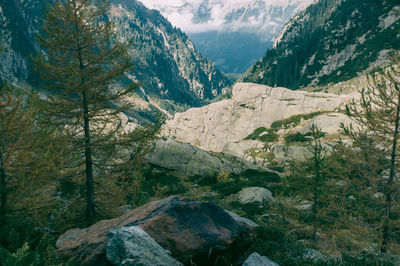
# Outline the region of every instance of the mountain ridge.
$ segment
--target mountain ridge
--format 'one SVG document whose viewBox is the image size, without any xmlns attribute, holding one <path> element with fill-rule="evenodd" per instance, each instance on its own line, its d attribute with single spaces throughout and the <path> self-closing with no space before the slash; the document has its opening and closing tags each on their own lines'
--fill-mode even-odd
<svg viewBox="0 0 400 266">
<path fill-rule="evenodd" d="M 361 2 L 353 0 L 342 1 L 336 0 L 319 0 L 302 12 L 288 23 L 273 46 L 243 77 L 244 82 L 254 82 L 274 86 L 282 86 L 294 89 L 309 86 L 325 85 L 329 83 L 335 83 L 348 80 L 357 76 L 376 64 L 377 61 L 382 62 L 391 49 L 400 49 L 400 44 L 398 30 L 400 16 L 398 12 L 400 8 L 399 2 L 394 0 L 384 1 L 376 1 L 370 0 Z"/>
<path fill-rule="evenodd" d="M 230 85 L 230 81 L 218 71 L 212 63 L 198 52 L 185 34 L 173 26 L 157 11 L 148 9 L 140 2 L 135 0 L 131 1 L 113 0 L 111 4 L 110 16 L 115 19 L 117 29 L 122 39 L 132 41 L 130 52 L 133 58 L 135 67 L 127 77 L 135 81 L 139 81 L 143 90 L 139 94 L 145 98 L 149 96 L 171 101 L 182 106 L 199 106 L 212 99 L 222 93 L 224 89 Z M 47 0 L 24 1 L 6 0 L 0 4 L 0 43 L 4 47 L 3 52 L 0 51 L 0 59 L 4 62 L 0 69 L 1 78 L 14 82 L 29 82 L 33 79 L 30 72 L 31 66 L 27 55 L 36 53 L 40 48 L 35 40 L 35 36 L 39 29 L 43 13 L 43 7 L 51 2 Z M 172 104 L 168 111 L 175 111 Z"/>
<path fill-rule="evenodd" d="M 143 2 L 149 7 L 159 10 L 163 14 L 176 26 L 181 27 L 189 36 L 195 44 L 198 49 L 215 63 L 217 67 L 226 73 L 231 73 L 242 74 L 264 54 L 266 50 L 271 47 L 274 39 L 278 34 L 284 25 L 292 16 L 312 3 L 315 0 L 294 0 L 272 1 L 261 0 L 253 1 L 248 0 L 242 1 L 203 0 L 191 1 L 180 1 L 174 4 L 166 2 L 158 3 L 144 0 Z"/>
</svg>

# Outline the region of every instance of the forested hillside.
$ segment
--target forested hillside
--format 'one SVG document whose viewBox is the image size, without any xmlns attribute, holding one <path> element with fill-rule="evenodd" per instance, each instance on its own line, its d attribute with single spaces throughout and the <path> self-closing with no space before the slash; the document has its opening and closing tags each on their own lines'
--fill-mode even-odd
<svg viewBox="0 0 400 266">
<path fill-rule="evenodd" d="M 154 97 L 171 100 L 179 105 L 198 106 L 208 99 L 212 99 L 219 94 L 229 85 L 229 81 L 218 71 L 212 63 L 196 51 L 192 43 L 183 32 L 173 27 L 158 11 L 148 9 L 138 1 L 126 1 L 114 0 L 110 12 L 110 17 L 116 20 L 117 31 L 125 41 L 131 41 L 130 46 L 134 61 L 135 67 L 130 74 L 129 78 L 140 81 L 145 94 Z M 33 79 L 30 60 L 28 56 L 37 52 L 40 48 L 35 39 L 35 35 L 39 30 L 43 17 L 44 7 L 50 2 L 46 0 L 22 1 L 6 0 L 0 3 L 0 43 L 3 48 L 0 52 L 0 59 L 2 63 L 0 69 L 0 77 L 5 80 L 28 83 Z"/>
<path fill-rule="evenodd" d="M 351 0 L 319 0 L 293 19 L 288 23 L 272 48 L 266 52 L 265 56 L 250 69 L 242 80 L 275 86 L 281 86 L 296 89 L 309 85 L 321 85 L 343 81 L 350 79 L 377 63 L 385 59 L 390 49 L 400 49 L 400 39 L 396 27 L 399 23 L 400 4 L 397 0 L 380 1 L 370 0 L 365 1 Z"/>
</svg>

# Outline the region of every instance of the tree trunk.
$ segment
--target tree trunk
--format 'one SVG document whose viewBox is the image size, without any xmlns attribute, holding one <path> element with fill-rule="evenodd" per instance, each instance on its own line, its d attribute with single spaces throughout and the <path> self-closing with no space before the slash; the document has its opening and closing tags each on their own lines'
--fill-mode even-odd
<svg viewBox="0 0 400 266">
<path fill-rule="evenodd" d="M 84 123 L 85 145 L 85 161 L 86 173 L 87 205 L 87 220 L 88 226 L 94 222 L 95 216 L 94 188 L 93 167 L 91 148 L 91 140 L 89 120 L 88 99 L 87 92 L 85 89 L 83 92 L 83 102 Z"/>
<path fill-rule="evenodd" d="M 385 216 L 385 220 L 383 230 L 383 238 L 381 246 L 381 252 L 387 252 L 387 246 L 390 241 L 390 228 L 389 226 L 391 211 L 393 188 L 394 183 L 395 169 L 397 149 L 398 138 L 399 134 L 400 114 L 400 94 L 398 100 L 396 116 L 395 123 L 395 128 L 393 136 L 392 149 L 391 157 L 390 168 L 389 178 L 386 185 L 386 197 Z"/>
<path fill-rule="evenodd" d="M 90 124 L 89 119 L 89 111 L 88 94 L 87 90 L 84 86 L 84 82 L 81 76 L 82 96 L 82 108 L 84 121 L 83 125 L 84 131 L 84 138 L 85 160 L 86 186 L 86 199 L 87 203 L 86 216 L 86 221 L 89 226 L 95 221 L 95 212 L 94 189 L 93 166 L 91 144 Z M 82 58 L 82 49 L 80 41 L 80 35 L 77 10 L 75 10 L 75 21 L 76 43 L 76 49 L 77 55 L 79 62 L 79 73 L 82 75 L 84 71 L 84 66 Z"/>
<path fill-rule="evenodd" d="M 313 240 L 316 241 L 317 237 L 317 189 L 315 186 L 314 190 L 313 207 Z"/>
<path fill-rule="evenodd" d="M 1 152 L 0 153 L 0 181 L 1 187 L 0 194 L 1 199 L 0 208 L 0 220 L 3 219 L 6 213 L 7 194 L 6 187 L 6 173 L 4 167 L 3 156 Z"/>
</svg>

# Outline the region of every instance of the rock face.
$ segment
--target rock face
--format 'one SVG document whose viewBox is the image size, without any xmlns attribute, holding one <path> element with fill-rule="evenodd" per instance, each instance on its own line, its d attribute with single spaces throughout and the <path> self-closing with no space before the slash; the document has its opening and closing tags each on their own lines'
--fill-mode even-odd
<svg viewBox="0 0 400 266">
<path fill-rule="evenodd" d="M 129 226 L 116 229 L 111 229 L 108 235 L 108 241 L 106 251 L 106 256 L 108 261 L 115 265 L 147 266 L 153 265 L 166 266 L 179 266 L 183 265 L 173 258 L 143 230 L 139 227 L 135 226 Z"/>
<path fill-rule="evenodd" d="M 375 1 L 371 0 L 362 1 L 356 0 L 350 0 L 342 1 L 331 0 L 327 1 L 316 1 L 303 12 L 294 17 L 284 28 L 274 45 L 245 75 L 244 80 L 272 86 L 281 86 L 296 89 L 307 86 L 324 85 L 348 80 L 380 64 L 386 60 L 390 50 L 396 50 L 400 48 L 400 40 L 397 29 L 400 23 L 400 17 L 399 13 L 400 7 L 398 0 Z"/>
<path fill-rule="evenodd" d="M 114 219 L 101 221 L 85 229 L 72 229 L 60 236 L 56 244 L 59 254 L 65 256 L 75 262 L 83 265 L 104 263 L 107 243 L 107 235 L 110 230 L 123 227 L 138 226 L 154 239 L 164 249 L 171 251 L 173 257 L 184 263 L 192 261 L 198 264 L 213 264 L 213 260 L 219 255 L 232 250 L 237 251 L 249 244 L 249 234 L 252 228 L 249 224 L 233 218 L 229 213 L 212 203 L 204 202 L 198 202 L 188 199 L 173 196 L 162 200 L 151 202 L 124 215 Z"/>
<path fill-rule="evenodd" d="M 164 168 L 177 171 L 188 176 L 202 176 L 215 175 L 222 172 L 235 173 L 240 173 L 248 169 L 256 169 L 257 167 L 239 158 L 235 158 L 232 156 L 225 156 L 221 154 L 217 156 L 209 153 L 189 144 L 178 142 L 170 139 L 166 140 L 159 139 L 155 142 L 152 151 L 147 156 L 147 161 L 151 164 Z"/>
<path fill-rule="evenodd" d="M 204 100 L 213 98 L 223 92 L 225 88 L 229 86 L 230 82 L 221 72 L 217 70 L 212 62 L 202 56 L 195 48 L 193 44 L 183 32 L 175 27 L 157 11 L 146 8 L 139 0 L 112 0 L 110 12 L 108 12 L 109 18 L 115 21 L 115 26 L 121 40 L 128 40 L 132 43 L 129 51 L 135 67 L 127 76 L 127 78 L 139 81 L 142 87 L 142 95 L 158 99 L 163 99 L 163 106 L 168 106 L 170 102 L 192 106 L 199 106 Z M 0 49 L 0 79 L 9 80 L 15 82 L 30 83 L 30 73 L 32 67 L 28 55 L 37 53 L 41 49 L 35 38 L 35 34 L 39 31 L 44 16 L 43 12 L 46 5 L 51 4 L 51 0 L 33 0 L 27 1 L 5 0 L 0 2 L 0 46 L 5 49 Z"/>
<path fill-rule="evenodd" d="M 270 202 L 275 200 L 274 199 L 272 193 L 267 189 L 260 187 L 249 187 L 241 190 L 238 194 L 238 198 L 240 203 L 243 204 L 255 204 L 262 205 Z"/>
<path fill-rule="evenodd" d="M 268 257 L 262 256 L 256 252 L 255 252 L 251 254 L 242 265 L 243 266 L 278 266 L 280 265 L 276 263 L 269 259 Z"/>
<path fill-rule="evenodd" d="M 173 24 L 189 34 L 190 38 L 198 49 L 207 57 L 217 64 L 217 67 L 226 73 L 243 73 L 255 62 L 264 55 L 266 50 L 272 46 L 273 39 L 278 35 L 285 23 L 291 19 L 295 14 L 303 9 L 313 2 L 313 0 L 301 0 L 279 1 L 263 0 L 259 1 L 249 0 L 235 0 L 231 1 L 221 0 L 199 0 L 165 1 L 143 0 L 142 2 L 150 8 L 157 9 L 170 20 Z"/>
<path fill-rule="evenodd" d="M 273 88 L 263 85 L 248 83 L 238 83 L 233 88 L 232 98 L 228 99 L 205 106 L 201 108 L 193 108 L 183 113 L 176 113 L 173 119 L 167 121 L 163 129 L 162 134 L 167 137 L 176 138 L 176 140 L 192 144 L 197 146 L 202 149 L 215 152 L 228 151 L 233 150 L 236 155 L 243 154 L 243 150 L 256 146 L 258 142 L 247 142 L 244 144 L 239 144 L 256 129 L 262 127 L 270 127 L 272 122 L 288 118 L 294 115 L 312 113 L 318 111 L 330 111 L 332 112 L 344 107 L 350 100 L 357 96 L 356 94 L 348 95 L 338 95 L 323 93 L 313 93 L 302 91 L 294 91 L 283 88 Z M 329 116 L 325 115 L 324 122 L 319 124 L 331 127 L 330 120 L 338 121 L 337 116 Z M 330 131 L 334 130 L 329 128 Z"/>
</svg>

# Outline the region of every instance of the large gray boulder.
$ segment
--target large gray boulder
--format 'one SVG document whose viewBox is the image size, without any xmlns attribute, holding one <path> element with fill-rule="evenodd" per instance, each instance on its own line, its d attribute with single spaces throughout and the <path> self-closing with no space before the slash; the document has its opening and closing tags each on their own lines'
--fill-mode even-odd
<svg viewBox="0 0 400 266">
<path fill-rule="evenodd" d="M 257 167 L 239 158 L 235 158 L 234 156 L 226 156 L 222 154 L 212 154 L 189 144 L 169 139 L 166 140 L 160 139 L 156 140 L 150 153 L 146 157 L 148 163 L 160 167 L 177 171 L 188 176 L 201 176 L 216 175 L 222 172 L 235 173 L 240 173 L 248 169 L 256 169 Z"/>
<path fill-rule="evenodd" d="M 266 256 L 262 256 L 256 252 L 253 252 L 246 260 L 242 265 L 243 266 L 278 266 L 280 265 L 271 260 L 267 257 Z"/>
<path fill-rule="evenodd" d="M 183 265 L 170 256 L 160 245 L 156 243 L 154 239 L 149 236 L 144 230 L 137 226 L 129 226 L 115 229 L 111 229 L 108 235 L 108 241 L 106 249 L 106 256 L 108 261 L 115 265 L 150 266 L 156 265 L 161 266 L 179 266 Z"/>
<path fill-rule="evenodd" d="M 211 202 L 198 202 L 182 197 L 173 196 L 160 200 L 151 202 L 114 219 L 100 221 L 87 228 L 69 230 L 59 237 L 56 244 L 58 256 L 63 256 L 66 261 L 68 260 L 80 265 L 105 265 L 106 252 L 113 254 L 112 251 L 107 251 L 109 232 L 113 232 L 111 238 L 117 232 L 126 234 L 126 230 L 120 231 L 110 231 L 114 229 L 135 226 L 139 226 L 163 248 L 171 252 L 172 256 L 184 264 L 194 263 L 198 265 L 214 265 L 220 256 L 240 254 L 241 250 L 246 250 L 251 243 L 251 233 L 254 227 L 253 223 L 231 214 Z M 146 259 L 153 259 L 150 254 Z M 120 256 L 112 255 L 113 259 Z M 139 235 L 133 238 L 139 240 Z"/>
<path fill-rule="evenodd" d="M 263 205 L 275 201 L 272 194 L 268 189 L 260 187 L 249 187 L 241 190 L 238 194 L 238 199 L 241 204 L 254 204 Z"/>
</svg>

